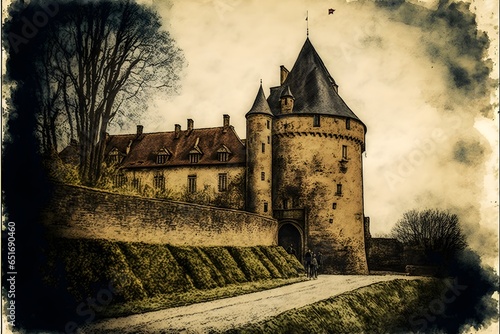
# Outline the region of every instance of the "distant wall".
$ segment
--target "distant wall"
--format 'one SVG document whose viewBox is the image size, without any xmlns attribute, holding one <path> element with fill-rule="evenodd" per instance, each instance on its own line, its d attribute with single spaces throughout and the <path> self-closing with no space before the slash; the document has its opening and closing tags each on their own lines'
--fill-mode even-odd
<svg viewBox="0 0 500 334">
<path fill-rule="evenodd" d="M 242 211 L 218 208 L 194 204 L 124 195 L 84 187 L 64 185 L 56 185 L 49 206 L 43 211 L 43 222 L 57 236 L 68 238 L 95 238 L 129 242 L 166 243 L 173 245 L 212 246 L 240 246 L 277 245 L 278 222 L 274 219 Z"/>
<path fill-rule="evenodd" d="M 405 271 L 404 250 L 403 244 L 397 240 L 392 238 L 370 238 L 368 242 L 368 264 L 370 270 L 383 271 Z"/>
</svg>

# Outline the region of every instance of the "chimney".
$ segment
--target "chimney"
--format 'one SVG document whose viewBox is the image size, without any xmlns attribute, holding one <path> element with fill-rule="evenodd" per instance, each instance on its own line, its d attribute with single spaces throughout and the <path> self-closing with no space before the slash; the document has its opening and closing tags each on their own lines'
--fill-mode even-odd
<svg viewBox="0 0 500 334">
<path fill-rule="evenodd" d="M 224 114 L 223 117 L 223 126 L 226 131 L 227 127 L 228 129 L 230 125 L 230 116 L 228 114 Z"/>
<path fill-rule="evenodd" d="M 180 136 L 181 129 L 181 125 L 179 124 L 175 124 L 175 139 L 178 139 Z"/>
<path fill-rule="evenodd" d="M 280 68 L 280 85 L 284 85 L 283 84 L 287 77 L 289 72 L 285 67 L 286 66 L 281 65 Z"/>
<path fill-rule="evenodd" d="M 194 126 L 194 122 L 193 119 L 187 119 L 187 129 L 188 131 L 192 131 Z"/>
<path fill-rule="evenodd" d="M 137 125 L 137 133 L 138 137 L 140 135 L 142 135 L 143 131 L 143 126 L 141 125 Z"/>
</svg>

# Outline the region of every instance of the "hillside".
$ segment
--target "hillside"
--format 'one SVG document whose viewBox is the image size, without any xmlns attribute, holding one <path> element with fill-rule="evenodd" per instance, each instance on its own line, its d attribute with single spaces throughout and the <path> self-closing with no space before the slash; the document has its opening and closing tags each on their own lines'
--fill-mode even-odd
<svg viewBox="0 0 500 334">
<path fill-rule="evenodd" d="M 92 321 L 97 318 L 119 314 L 128 314 L 175 305 L 190 303 L 190 295 L 200 295 L 200 292 L 216 290 L 218 294 L 210 297 L 202 296 L 194 301 L 218 298 L 226 293 L 223 289 L 232 289 L 231 295 L 238 294 L 233 286 L 245 286 L 242 290 L 256 291 L 289 283 L 296 280 L 302 274 L 303 268 L 296 258 L 288 255 L 282 247 L 274 246 L 239 247 L 180 247 L 169 245 L 128 242 L 115 242 L 102 239 L 68 239 L 58 238 L 52 240 L 45 251 L 47 264 L 43 269 L 42 275 L 45 286 L 54 291 L 53 298 L 66 305 L 68 315 L 73 325 Z M 183 301 L 177 300 L 181 295 L 188 298 Z M 247 283 L 252 283 L 253 287 L 249 288 Z"/>
</svg>

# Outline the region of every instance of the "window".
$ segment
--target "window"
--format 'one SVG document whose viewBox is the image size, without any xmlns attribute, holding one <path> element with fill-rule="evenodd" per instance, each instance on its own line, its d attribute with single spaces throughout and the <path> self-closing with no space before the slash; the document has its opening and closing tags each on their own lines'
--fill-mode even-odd
<svg viewBox="0 0 500 334">
<path fill-rule="evenodd" d="M 333 203 L 332 205 L 332 209 L 335 210 L 337 206 L 337 203 Z"/>
<path fill-rule="evenodd" d="M 196 182 L 197 178 L 196 175 L 189 175 L 188 178 L 188 192 L 192 193 L 196 192 L 196 188 L 197 188 Z"/>
<path fill-rule="evenodd" d="M 329 221 L 330 224 L 333 224 L 333 218 L 330 218 Z"/>
<path fill-rule="evenodd" d="M 110 151 L 108 158 L 109 163 L 114 164 L 120 163 L 120 155 L 118 149 L 114 148 Z"/>
<path fill-rule="evenodd" d="M 221 146 L 217 151 L 217 156 L 219 161 L 222 162 L 226 162 L 229 160 L 229 156 L 231 153 L 230 149 L 226 146 L 225 145 L 221 145 Z"/>
<path fill-rule="evenodd" d="M 263 210 L 264 212 L 268 212 L 268 203 L 266 202 L 264 202 L 263 206 Z"/>
<path fill-rule="evenodd" d="M 228 181 L 227 174 L 228 173 L 222 173 L 218 174 L 218 190 L 219 192 L 223 192 L 227 191 L 227 186 L 228 184 L 227 179 Z"/>
<path fill-rule="evenodd" d="M 193 163 L 198 163 L 199 161 L 199 154 L 197 153 L 190 153 L 189 156 L 190 162 Z"/>
<path fill-rule="evenodd" d="M 261 172 L 261 180 L 264 181 L 265 181 L 265 172 Z"/>
<path fill-rule="evenodd" d="M 347 147 L 348 146 L 344 145 L 342 147 L 342 159 L 347 160 Z"/>
<path fill-rule="evenodd" d="M 270 144 L 270 136 L 267 136 L 267 143 Z"/>
<path fill-rule="evenodd" d="M 314 115 L 313 118 L 313 126 L 316 127 L 320 127 L 320 115 Z"/>
<path fill-rule="evenodd" d="M 262 143 L 262 153 L 265 153 L 265 143 Z"/>
<path fill-rule="evenodd" d="M 127 181 L 127 180 L 126 176 L 122 173 L 118 173 L 120 174 L 116 174 L 113 179 L 113 183 L 115 187 L 121 187 L 125 185 Z"/>
<path fill-rule="evenodd" d="M 288 209 L 289 205 L 289 201 L 288 199 L 284 199 L 283 202 L 283 209 Z"/>
<path fill-rule="evenodd" d="M 156 160 L 157 164 L 164 164 L 168 161 L 169 157 L 170 156 L 165 153 L 161 153 L 157 155 L 157 159 Z"/>
<path fill-rule="evenodd" d="M 336 194 L 337 196 L 341 196 L 342 194 L 342 184 L 338 183 L 340 184 L 337 184 L 337 189 Z"/>
<path fill-rule="evenodd" d="M 230 155 L 226 152 L 218 152 L 218 160 L 222 162 L 227 162 L 228 160 L 228 155 Z"/>
<path fill-rule="evenodd" d="M 348 118 L 347 117 L 345 121 L 346 123 L 346 129 L 348 129 L 349 131 L 350 127 L 350 119 Z"/>
<path fill-rule="evenodd" d="M 157 174 L 154 176 L 153 183 L 154 188 L 159 189 L 165 189 L 165 179 L 163 174 Z"/>
<path fill-rule="evenodd" d="M 140 180 L 141 179 L 137 178 L 134 177 L 132 181 L 132 185 L 134 189 L 139 190 L 140 188 Z"/>
<path fill-rule="evenodd" d="M 270 130 L 270 122 L 268 119 L 266 125 L 268 130 L 269 128 Z"/>
</svg>

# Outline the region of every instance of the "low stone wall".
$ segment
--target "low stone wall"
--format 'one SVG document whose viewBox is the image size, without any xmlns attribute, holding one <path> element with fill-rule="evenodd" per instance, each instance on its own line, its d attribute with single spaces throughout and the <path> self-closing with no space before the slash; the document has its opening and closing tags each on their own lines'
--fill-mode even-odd
<svg viewBox="0 0 500 334">
<path fill-rule="evenodd" d="M 208 246 L 240 246 L 277 245 L 278 222 L 274 219 L 247 212 L 172 201 L 117 194 L 85 187 L 64 185 L 55 185 L 49 206 L 44 210 L 42 220 L 52 233 L 60 237 L 71 238 L 95 238 L 120 241 L 154 243 L 167 243 L 173 245 Z"/>
<path fill-rule="evenodd" d="M 367 243 L 368 247 L 368 265 L 370 270 L 381 271 L 397 271 L 404 272 L 405 268 L 404 253 L 404 247 L 398 240 L 391 238 L 370 238 Z"/>
</svg>

